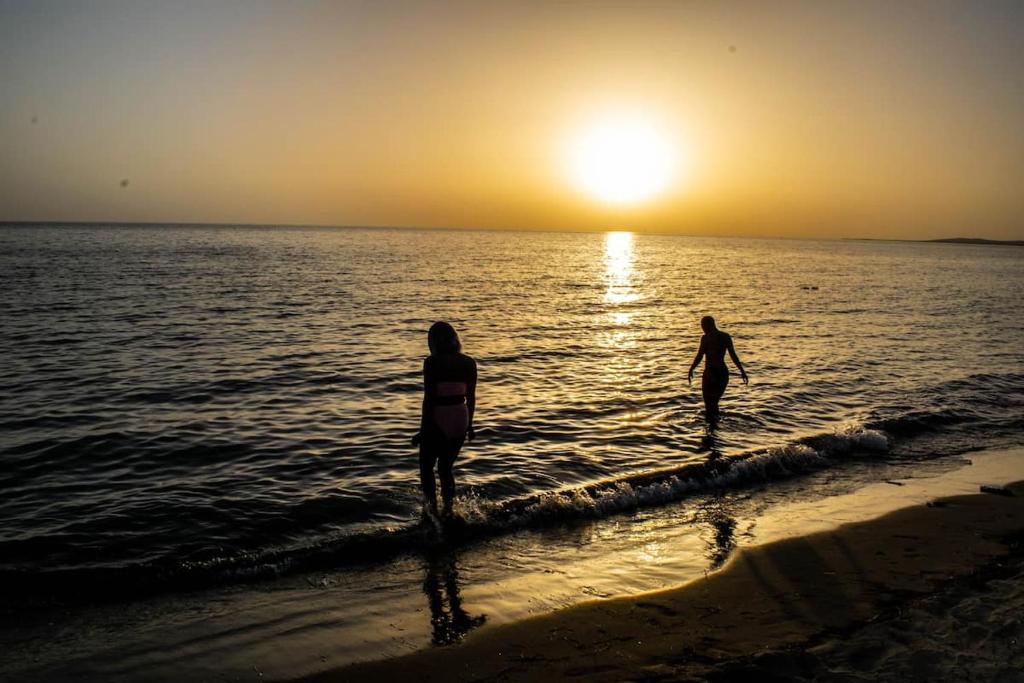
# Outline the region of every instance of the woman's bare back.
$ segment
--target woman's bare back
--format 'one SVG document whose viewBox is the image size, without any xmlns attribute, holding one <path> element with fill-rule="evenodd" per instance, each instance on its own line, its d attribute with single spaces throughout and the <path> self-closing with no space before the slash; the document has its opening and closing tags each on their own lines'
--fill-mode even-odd
<svg viewBox="0 0 1024 683">
<path fill-rule="evenodd" d="M 725 355 L 732 345 L 732 341 L 730 335 L 719 330 L 707 333 L 702 336 L 701 344 L 704 351 L 707 366 L 716 367 L 725 367 Z"/>
</svg>

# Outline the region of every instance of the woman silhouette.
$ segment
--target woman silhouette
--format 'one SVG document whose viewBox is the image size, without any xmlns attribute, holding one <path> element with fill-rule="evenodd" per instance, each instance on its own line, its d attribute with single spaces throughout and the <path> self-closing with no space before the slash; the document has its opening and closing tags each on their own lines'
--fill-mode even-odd
<svg viewBox="0 0 1024 683">
<path fill-rule="evenodd" d="M 744 384 L 748 384 L 748 377 L 734 349 L 732 338 L 726 333 L 717 329 L 714 317 L 704 316 L 700 322 L 704 333 L 701 338 L 699 348 L 688 372 L 688 382 L 692 382 L 693 372 L 706 355 L 706 360 L 701 385 L 705 409 L 705 417 L 711 429 L 717 426 L 719 415 L 719 402 L 727 386 L 729 379 L 729 372 L 724 360 L 726 351 L 739 371 Z"/>
<path fill-rule="evenodd" d="M 434 468 L 436 464 L 440 480 L 443 505 L 442 515 L 451 516 L 455 485 L 452 468 L 465 440 L 474 438 L 473 422 L 477 371 L 475 360 L 461 352 L 461 344 L 455 329 L 446 322 L 435 322 L 428 332 L 428 344 L 431 354 L 423 361 L 424 391 L 420 432 L 413 437 L 413 445 L 418 446 L 421 484 L 428 513 L 437 514 L 437 506 Z"/>
</svg>

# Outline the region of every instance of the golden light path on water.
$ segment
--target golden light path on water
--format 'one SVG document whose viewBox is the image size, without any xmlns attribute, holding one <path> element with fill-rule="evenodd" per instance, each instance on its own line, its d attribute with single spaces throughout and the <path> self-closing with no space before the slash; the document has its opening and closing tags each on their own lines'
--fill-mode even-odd
<svg viewBox="0 0 1024 683">
<path fill-rule="evenodd" d="M 634 316 L 633 310 L 628 310 L 630 304 L 637 302 L 642 297 L 633 284 L 634 264 L 633 233 L 624 231 L 615 231 L 606 233 L 605 244 L 605 274 L 606 286 L 604 301 L 608 308 L 607 314 L 613 324 L 606 335 L 608 347 L 618 349 L 635 347 L 635 331 L 629 328 Z"/>
<path fill-rule="evenodd" d="M 626 231 L 609 231 L 605 237 L 605 287 L 604 302 L 607 307 L 608 328 L 602 335 L 604 346 L 615 351 L 604 366 L 605 381 L 609 389 L 613 390 L 620 401 L 628 402 L 630 398 L 628 388 L 632 386 L 631 378 L 635 376 L 640 369 L 636 359 L 629 352 L 637 347 L 639 334 L 636 324 L 636 306 L 643 300 L 643 295 L 637 283 L 638 277 L 635 267 L 634 233 Z M 638 418 L 634 410 L 626 410 L 620 418 L 632 422 Z"/>
<path fill-rule="evenodd" d="M 639 295 L 633 288 L 631 279 L 633 274 L 633 236 L 632 232 L 615 231 L 606 233 L 605 248 L 605 255 L 607 286 L 605 297 L 605 302 L 611 304 L 623 304 L 632 302 L 638 299 Z M 627 317 L 619 321 L 624 324 L 630 322 Z"/>
</svg>

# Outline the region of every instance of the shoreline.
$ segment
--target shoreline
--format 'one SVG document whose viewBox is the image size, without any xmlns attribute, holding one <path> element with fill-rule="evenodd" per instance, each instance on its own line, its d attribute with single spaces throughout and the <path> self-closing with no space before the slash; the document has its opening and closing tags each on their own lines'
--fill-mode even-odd
<svg viewBox="0 0 1024 683">
<path fill-rule="evenodd" d="M 309 683 L 370 680 L 388 677 L 392 680 L 539 680 L 584 676 L 587 680 L 660 679 L 701 679 L 736 672 L 769 672 L 780 667 L 790 676 L 808 664 L 807 651 L 813 647 L 835 656 L 837 644 L 872 626 L 890 621 L 898 607 L 964 589 L 963 580 L 982 577 L 1007 556 L 1018 561 L 1022 556 L 1018 541 L 1024 532 L 1024 481 L 1010 485 L 1011 497 L 984 493 L 955 496 L 906 507 L 868 521 L 849 523 L 833 529 L 739 549 L 721 569 L 705 577 L 666 590 L 587 603 L 472 633 L 460 645 L 422 650 L 396 658 L 355 664 L 297 679 Z M 973 600 L 977 588 L 968 586 L 965 600 Z M 1009 579 L 1011 588 L 1020 585 L 1020 573 Z M 930 662 L 907 659 L 915 666 L 927 667 Z M 1024 590 L 1017 590 L 1014 598 L 1024 602 Z"/>
</svg>

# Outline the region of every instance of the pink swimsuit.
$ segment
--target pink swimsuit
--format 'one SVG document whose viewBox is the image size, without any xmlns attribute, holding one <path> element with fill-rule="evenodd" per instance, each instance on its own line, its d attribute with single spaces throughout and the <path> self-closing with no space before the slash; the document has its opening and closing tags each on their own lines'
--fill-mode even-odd
<svg viewBox="0 0 1024 683">
<path fill-rule="evenodd" d="M 465 436 L 469 422 L 468 408 L 465 402 L 466 384 L 462 382 L 446 382 L 437 382 L 437 399 L 433 411 L 433 418 L 436 425 L 448 440 L 458 440 Z"/>
</svg>

